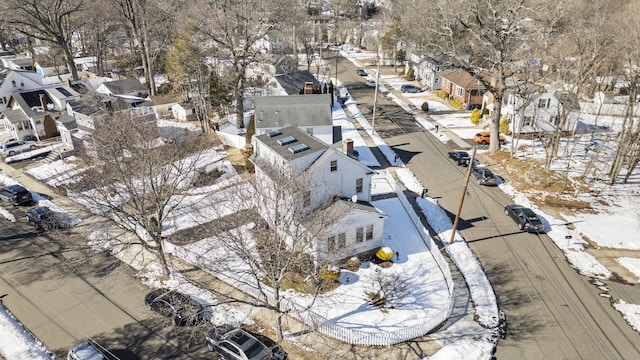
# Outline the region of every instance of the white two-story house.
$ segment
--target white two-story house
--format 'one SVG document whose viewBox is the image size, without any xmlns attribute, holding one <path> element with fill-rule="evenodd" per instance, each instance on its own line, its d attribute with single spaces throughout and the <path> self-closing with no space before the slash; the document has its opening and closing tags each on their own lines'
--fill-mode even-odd
<svg viewBox="0 0 640 360">
<path fill-rule="evenodd" d="M 571 132 L 575 127 L 576 123 L 572 114 L 563 115 L 565 105 L 560 101 L 558 93 L 551 91 L 532 91 L 527 95 L 520 95 L 510 91 L 506 93 L 504 104 L 502 107 L 502 117 L 508 119 L 510 126 L 510 130 L 515 134 L 527 134 L 542 135 L 556 131 L 557 127 L 561 126 L 560 132 Z M 561 122 L 563 116 L 567 119 Z"/>
<path fill-rule="evenodd" d="M 250 159 L 256 167 L 255 178 L 259 185 L 274 189 L 274 173 L 289 179 L 303 179 L 303 187 L 287 198 L 298 206 L 300 212 L 307 214 L 312 213 L 312 218 L 329 219 L 315 239 L 314 244 L 309 250 L 317 264 L 340 261 L 353 256 L 374 251 L 382 245 L 385 215 L 371 204 L 371 182 L 374 171 L 347 154 L 352 152 L 353 142 L 348 139 L 343 141 L 342 146 L 333 147 L 323 143 L 295 126 L 290 126 L 253 137 L 254 153 Z M 265 206 L 258 209 L 264 219 L 272 218 L 273 207 Z"/>
</svg>

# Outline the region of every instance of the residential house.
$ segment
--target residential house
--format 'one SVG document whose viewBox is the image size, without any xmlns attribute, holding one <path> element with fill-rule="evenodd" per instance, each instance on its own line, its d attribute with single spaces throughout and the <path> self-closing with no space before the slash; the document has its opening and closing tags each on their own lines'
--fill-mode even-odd
<svg viewBox="0 0 640 360">
<path fill-rule="evenodd" d="M 454 67 L 455 60 L 446 55 L 440 55 L 435 57 L 425 56 L 420 60 L 415 67 L 415 73 L 416 79 L 426 86 L 430 90 L 435 91 L 441 89 L 441 76 L 454 71 L 458 68 Z"/>
<path fill-rule="evenodd" d="M 145 98 L 149 96 L 148 90 L 138 79 L 127 78 L 123 79 L 104 82 L 95 89 L 97 93 L 111 96 L 130 97 Z"/>
<path fill-rule="evenodd" d="M 279 181 L 275 176 L 281 176 L 287 179 L 302 179 L 305 186 L 295 192 L 284 197 L 291 201 L 298 213 L 310 214 L 314 212 L 319 214 L 311 216 L 315 219 L 330 219 L 323 227 L 322 234 L 315 238 L 315 247 L 308 249 L 317 264 L 340 261 L 359 254 L 373 252 L 382 245 L 385 215 L 371 205 L 371 182 L 374 171 L 346 154 L 353 151 L 353 143 L 350 139 L 344 140 L 342 148 L 329 146 L 317 140 L 296 126 L 291 126 L 253 137 L 254 154 L 250 158 L 256 168 L 255 179 L 267 189 L 277 188 L 272 183 Z M 265 220 L 273 219 L 273 204 L 266 203 L 257 210 Z M 300 226 L 311 226 L 304 223 Z"/>
<path fill-rule="evenodd" d="M 537 91 L 533 90 L 526 96 L 517 94 L 510 90 L 505 93 L 504 102 L 501 113 L 502 117 L 508 119 L 510 125 L 510 129 L 513 133 L 522 135 L 526 134 L 539 136 L 556 131 L 558 126 L 562 126 L 561 132 L 565 133 L 571 133 L 575 129 L 576 123 L 574 115 L 567 116 L 567 120 L 560 123 L 565 111 L 560 94 L 553 91 Z"/>
<path fill-rule="evenodd" d="M 309 95 L 270 96 L 254 97 L 255 109 L 255 135 L 262 135 L 287 126 L 297 126 L 302 130 L 329 145 L 341 140 L 341 127 L 334 128 L 333 123 L 331 107 L 331 100 L 329 94 L 311 94 Z"/>
<path fill-rule="evenodd" d="M 4 56 L 0 58 L 2 62 L 2 67 L 15 70 L 23 70 L 33 72 L 35 71 L 34 61 L 33 58 L 20 55 L 13 56 Z"/>
<path fill-rule="evenodd" d="M 304 91 L 305 87 L 305 84 L 311 83 L 313 88 L 317 88 L 321 86 L 321 84 L 309 70 L 302 70 L 294 72 L 276 75 L 267 83 L 266 87 L 268 95 L 276 96 L 283 95 L 297 95 Z"/>
<path fill-rule="evenodd" d="M 447 93 L 450 99 L 453 99 L 464 106 L 468 111 L 476 107 L 481 107 L 483 103 L 483 95 L 486 90 L 480 81 L 465 71 L 462 70 L 458 70 L 441 75 L 441 90 Z"/>
<path fill-rule="evenodd" d="M 67 84 L 59 84 L 52 86 L 39 89 L 12 93 L 7 105 L 7 108 L 0 116 L 5 126 L 12 134 L 14 138 L 22 139 L 27 135 L 34 136 L 39 140 L 45 139 L 58 136 L 59 132 L 55 121 L 61 116 L 66 109 L 66 104 L 80 95 Z"/>
<path fill-rule="evenodd" d="M 19 69 L 14 69 L 2 68 L 0 71 L 0 113 L 4 112 L 7 106 L 7 104 L 12 93 L 21 91 L 37 89 L 43 86 L 41 77 L 37 74 L 33 72 Z"/>
</svg>

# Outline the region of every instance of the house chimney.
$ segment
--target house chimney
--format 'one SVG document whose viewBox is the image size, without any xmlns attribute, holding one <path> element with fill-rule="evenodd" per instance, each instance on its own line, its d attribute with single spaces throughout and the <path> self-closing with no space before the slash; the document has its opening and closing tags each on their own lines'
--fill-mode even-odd
<svg viewBox="0 0 640 360">
<path fill-rule="evenodd" d="M 354 155 L 353 140 L 354 139 L 348 138 L 343 140 L 343 153 L 344 153 L 349 156 L 353 156 Z"/>
<path fill-rule="evenodd" d="M 47 105 L 45 99 L 44 94 L 40 94 L 39 96 L 40 104 L 44 112 L 45 111 L 47 110 Z"/>
<path fill-rule="evenodd" d="M 304 87 L 304 89 L 303 94 L 307 95 L 308 94 L 313 94 L 313 83 L 311 82 L 305 82 Z"/>
</svg>

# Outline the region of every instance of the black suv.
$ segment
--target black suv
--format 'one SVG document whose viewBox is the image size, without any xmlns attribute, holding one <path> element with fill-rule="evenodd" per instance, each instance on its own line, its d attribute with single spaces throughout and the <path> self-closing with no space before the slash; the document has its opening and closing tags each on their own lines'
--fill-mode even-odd
<svg viewBox="0 0 640 360">
<path fill-rule="evenodd" d="M 33 200 L 31 193 L 26 189 L 20 185 L 11 185 L 0 188 L 0 197 L 10 202 L 11 204 L 15 205 L 32 204 Z"/>
</svg>

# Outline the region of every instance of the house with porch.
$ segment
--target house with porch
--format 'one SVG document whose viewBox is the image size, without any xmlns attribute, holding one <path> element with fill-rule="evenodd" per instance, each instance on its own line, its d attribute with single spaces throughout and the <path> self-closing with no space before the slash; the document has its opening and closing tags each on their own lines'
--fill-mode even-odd
<svg viewBox="0 0 640 360">
<path fill-rule="evenodd" d="M 56 121 L 66 110 L 66 103 L 80 96 L 78 93 L 66 84 L 58 84 L 49 87 L 13 93 L 9 99 L 6 110 L 0 115 L 0 119 L 15 139 L 23 139 L 26 135 L 35 137 L 38 141 L 54 137 L 59 136 L 59 131 L 57 128 Z"/>
<path fill-rule="evenodd" d="M 334 127 L 333 123 L 331 107 L 331 99 L 329 94 L 307 94 L 303 95 L 275 96 L 264 96 L 254 98 L 255 112 L 254 111 L 255 121 L 255 135 L 262 135 L 287 126 L 297 126 L 308 134 L 323 142 L 328 145 L 333 144 L 341 140 L 341 126 Z"/>
<path fill-rule="evenodd" d="M 384 218 L 388 217 L 371 204 L 371 181 L 375 171 L 362 164 L 347 154 L 353 151 L 353 140 L 344 139 L 341 146 L 330 146 L 314 138 L 296 126 L 290 126 L 252 137 L 254 152 L 250 159 L 255 166 L 255 180 L 268 189 L 276 189 L 276 184 L 284 179 L 302 181 L 299 188 L 288 187 L 286 191 L 293 192 L 284 196 L 292 205 L 283 208 L 293 208 L 297 214 L 312 214 L 310 218 L 327 219 L 327 223 L 323 224 L 322 231 L 313 241 L 314 245 L 308 249 L 316 264 L 335 263 L 353 256 L 375 252 L 383 243 Z M 273 219 L 275 206 L 259 206 L 258 211 L 265 220 Z M 299 226 L 312 226 L 303 222 Z"/>
</svg>

